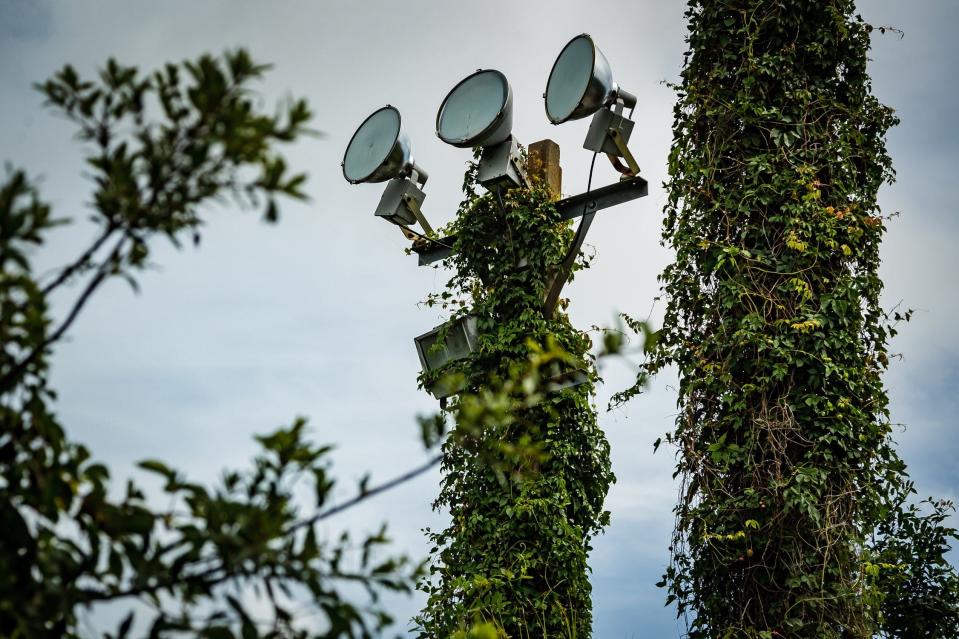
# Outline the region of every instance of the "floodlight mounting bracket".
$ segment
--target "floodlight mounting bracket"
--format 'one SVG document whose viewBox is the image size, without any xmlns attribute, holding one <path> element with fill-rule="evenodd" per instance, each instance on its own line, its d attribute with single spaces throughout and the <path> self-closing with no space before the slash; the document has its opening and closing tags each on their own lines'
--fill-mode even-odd
<svg viewBox="0 0 959 639">
<path fill-rule="evenodd" d="M 640 198 L 648 196 L 648 182 L 639 175 L 589 191 L 556 201 L 555 206 L 562 220 L 570 220 Z M 456 235 L 451 235 L 437 239 L 427 238 L 426 242 L 419 245 L 414 244 L 412 251 L 418 255 L 419 266 L 426 266 L 447 258 L 455 252 Z"/>
<path fill-rule="evenodd" d="M 614 81 L 611 93 L 611 100 L 613 103 L 621 105 L 626 108 L 634 109 L 637 103 L 637 96 L 623 89 L 617 84 Z"/>
<path fill-rule="evenodd" d="M 420 188 L 424 187 L 430 175 L 421 167 L 411 160 L 404 169 L 404 174 L 409 177 L 410 180 L 416 184 L 418 184 Z"/>
<path fill-rule="evenodd" d="M 623 114 L 621 105 L 617 105 L 617 110 L 605 107 L 596 112 L 591 121 L 583 146 L 587 150 L 597 153 L 602 153 L 619 157 L 623 156 L 622 147 L 627 144 L 634 128 L 634 122 Z M 618 134 L 623 144 L 618 144 L 613 135 L 614 132 Z"/>
<path fill-rule="evenodd" d="M 401 224 L 397 225 L 404 237 L 408 240 L 412 241 L 415 245 L 424 243 L 429 241 L 429 238 L 415 231 L 408 226 Z"/>
<path fill-rule="evenodd" d="M 609 154 L 607 156 L 618 171 L 623 174 L 623 180 L 639 175 L 640 171 L 638 164 L 629 149 L 621 133 L 618 129 L 613 129 L 608 132 L 610 137 L 617 148 L 620 156 L 626 160 L 627 167 L 622 167 L 617 156 Z"/>
<path fill-rule="evenodd" d="M 435 233 L 422 212 L 419 201 L 411 194 L 407 193 L 402 196 L 402 200 L 407 207 L 413 214 L 416 220 L 427 235 L 432 235 Z"/>
<path fill-rule="evenodd" d="M 388 183 L 373 215 L 383 218 L 396 225 L 407 226 L 420 222 L 425 232 L 429 234 L 433 232 L 422 213 L 421 206 L 426 197 L 424 191 L 409 177 L 392 178 Z"/>
<path fill-rule="evenodd" d="M 526 173 L 524 168 L 518 142 L 514 136 L 510 135 L 506 140 L 498 144 L 483 148 L 478 167 L 477 180 L 484 188 L 491 192 L 505 188 L 513 188 L 523 186 L 527 183 Z"/>
</svg>

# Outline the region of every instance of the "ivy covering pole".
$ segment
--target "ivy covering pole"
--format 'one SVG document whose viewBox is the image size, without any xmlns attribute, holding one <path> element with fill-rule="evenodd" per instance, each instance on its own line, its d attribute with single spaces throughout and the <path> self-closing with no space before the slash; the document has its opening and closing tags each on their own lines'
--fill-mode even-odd
<svg viewBox="0 0 959 639">
<path fill-rule="evenodd" d="M 474 355 L 460 362 L 454 374 L 464 375 L 470 392 L 453 399 L 449 407 L 457 422 L 444 446 L 443 483 L 435 505 L 449 510 L 452 520 L 448 529 L 428 533 L 434 547 L 431 577 L 422 587 L 430 597 L 418 620 L 421 638 L 455 637 L 479 623 L 491 635 L 511 637 L 591 637 L 591 601 L 587 562 L 591 538 L 609 522 L 603 505 L 612 477 L 607 439 L 598 425 L 591 400 L 596 373 L 588 354 L 590 339 L 572 326 L 563 311 L 545 320 L 542 303 L 552 277 L 564 259 L 573 235 L 569 222 L 563 222 L 544 183 L 478 197 L 475 191 L 477 165 L 473 162 L 464 180 L 465 199 L 450 231 L 456 235 L 456 251 L 448 260 L 455 273 L 445 291 L 427 301 L 454 310 L 454 317 L 475 315 L 480 339 Z M 547 380 L 559 370 L 587 370 L 589 382 L 550 392 Z M 494 390 L 507 399 L 497 404 L 479 401 Z M 428 387 L 448 370 L 424 375 L 423 384 Z M 477 421 L 476 412 L 496 413 Z M 575 268 L 587 266 L 581 256 Z"/>
<path fill-rule="evenodd" d="M 959 575 L 946 558 L 957 531 L 945 524 L 953 504 L 929 499 L 922 508 L 909 501 L 915 490 L 891 442 L 887 395 L 880 376 L 888 366 L 887 344 L 910 313 L 884 312 L 880 305 L 879 248 L 885 225 L 876 199 L 880 186 L 894 176 L 884 137 L 897 118 L 873 97 L 866 67 L 872 27 L 857 15 L 852 0 L 688 1 L 689 43 L 678 91 L 664 233 L 677 258 L 660 276 L 668 302 L 662 331 L 636 387 L 618 395 L 621 402 L 638 392 L 647 375 L 674 364 L 680 376 L 678 421 L 667 439 L 679 449 L 676 473 L 682 480 L 669 566 L 662 582 L 689 624 L 689 637 L 945 637 L 959 634 Z"/>
<path fill-rule="evenodd" d="M 687 619 L 691 638 L 871 637 L 878 628 L 882 595 L 875 577 L 896 567 L 878 562 L 867 542 L 906 485 L 903 465 L 891 445 L 888 399 L 880 377 L 888 364 L 886 344 L 895 332 L 880 305 L 879 248 L 885 225 L 876 200 L 879 187 L 894 176 L 884 137 L 897 118 L 872 95 L 866 66 L 872 28 L 857 15 L 852 0 L 689 0 L 689 36 L 675 116 L 663 239 L 677 255 L 660 277 L 668 300 L 660 342 L 648 365 L 650 373 L 675 364 L 679 374 L 679 416 L 668 440 L 678 448 L 677 476 L 682 480 L 669 568 L 662 583 Z"/>
</svg>

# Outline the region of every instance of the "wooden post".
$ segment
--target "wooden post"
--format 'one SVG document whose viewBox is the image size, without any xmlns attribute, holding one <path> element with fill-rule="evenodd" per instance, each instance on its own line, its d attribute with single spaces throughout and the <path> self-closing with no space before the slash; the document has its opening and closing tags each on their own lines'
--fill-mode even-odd
<svg viewBox="0 0 959 639">
<path fill-rule="evenodd" d="M 560 166 L 560 147 L 554 141 L 547 139 L 529 145 L 527 151 L 527 175 L 533 180 L 543 181 L 552 194 L 554 201 L 562 198 L 562 170 Z"/>
</svg>

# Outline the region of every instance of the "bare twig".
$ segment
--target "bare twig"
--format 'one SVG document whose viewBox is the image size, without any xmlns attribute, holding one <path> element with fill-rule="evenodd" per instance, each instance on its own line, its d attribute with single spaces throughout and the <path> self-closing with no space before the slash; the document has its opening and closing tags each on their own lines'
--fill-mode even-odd
<svg viewBox="0 0 959 639">
<path fill-rule="evenodd" d="M 441 462 L 443 458 L 443 454 L 438 454 L 424 464 L 373 488 L 362 491 L 352 498 L 340 504 L 318 513 L 293 525 L 287 532 L 291 532 L 314 524 L 350 508 L 368 499 L 408 481 L 424 473 Z"/>
<path fill-rule="evenodd" d="M 42 290 L 43 295 L 48 295 L 55 289 L 68 280 L 71 276 L 88 263 L 90 259 L 110 237 L 117 229 L 115 225 L 111 223 L 105 227 L 100 235 L 88 249 L 75 261 L 61 270 L 59 275 L 52 282 L 45 286 Z"/>
<path fill-rule="evenodd" d="M 84 289 L 75 301 L 68 314 L 58 327 L 42 342 L 35 347 L 25 358 L 11 368 L 0 380 L 0 392 L 8 391 L 13 387 L 18 376 L 50 346 L 60 340 L 73 323 L 85 305 L 96 290 L 110 274 L 129 236 L 124 234 L 114 247 L 110 254 L 100 265 L 95 276 L 89 281 Z"/>
</svg>

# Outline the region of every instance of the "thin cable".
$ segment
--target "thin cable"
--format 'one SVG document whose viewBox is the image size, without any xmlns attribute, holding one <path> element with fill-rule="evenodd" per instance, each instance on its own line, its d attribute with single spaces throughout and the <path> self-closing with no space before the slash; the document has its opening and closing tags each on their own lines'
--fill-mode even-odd
<svg viewBox="0 0 959 639">
<path fill-rule="evenodd" d="M 509 217 L 505 207 L 504 201 L 502 197 L 502 186 L 497 186 L 495 191 L 501 213 L 503 214 L 504 223 L 506 226 L 508 234 L 508 239 L 511 253 L 513 254 L 514 260 L 516 259 L 515 250 L 512 237 L 512 231 L 509 222 Z"/>
<path fill-rule="evenodd" d="M 589 195 L 591 192 L 591 187 L 595 165 L 596 158 L 599 152 L 594 152 L 591 162 L 590 167 L 588 178 L 587 187 L 585 194 L 587 196 L 584 200 L 583 211 L 582 216 L 585 216 L 588 210 L 589 199 Z"/>
<path fill-rule="evenodd" d="M 507 215 L 504 202 L 502 196 L 501 191 L 501 187 L 497 186 L 495 192 L 498 202 L 501 211 L 505 218 L 506 214 Z"/>
<path fill-rule="evenodd" d="M 595 164 L 596 158 L 599 152 L 594 152 L 591 162 L 589 174 L 586 194 L 588 195 L 591 191 L 591 186 Z M 587 209 L 587 204 L 584 202 L 584 215 Z"/>
<path fill-rule="evenodd" d="M 584 202 L 582 218 L 586 216 L 588 209 L 589 201 L 589 197 L 588 197 L 591 192 L 591 187 L 595 165 L 596 159 L 598 152 L 594 152 L 591 162 L 590 167 L 588 178 L 586 194 L 586 198 Z"/>
</svg>

